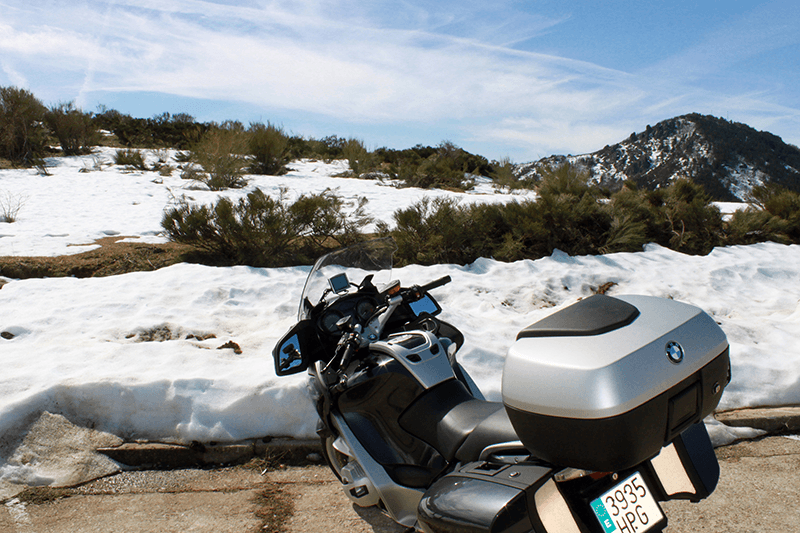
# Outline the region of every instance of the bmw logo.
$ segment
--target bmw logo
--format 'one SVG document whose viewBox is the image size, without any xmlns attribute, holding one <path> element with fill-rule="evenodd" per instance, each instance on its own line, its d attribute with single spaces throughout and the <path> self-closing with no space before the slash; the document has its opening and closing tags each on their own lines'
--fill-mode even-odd
<svg viewBox="0 0 800 533">
<path fill-rule="evenodd" d="M 674 341 L 669 341 L 666 346 L 666 354 L 669 359 L 672 363 L 677 364 L 681 363 L 684 357 L 684 351 L 682 347 L 679 343 Z"/>
</svg>

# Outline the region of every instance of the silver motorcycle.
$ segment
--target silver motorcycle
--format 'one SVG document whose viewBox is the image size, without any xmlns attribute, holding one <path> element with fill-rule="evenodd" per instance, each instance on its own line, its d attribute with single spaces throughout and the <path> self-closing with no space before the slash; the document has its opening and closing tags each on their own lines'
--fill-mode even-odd
<svg viewBox="0 0 800 533">
<path fill-rule="evenodd" d="M 273 348 L 275 370 L 279 377 L 307 371 L 320 420 L 318 430 L 325 457 L 348 497 L 359 506 L 376 506 L 401 525 L 427 532 L 641 533 L 662 531 L 668 522 L 659 502 L 674 499 L 702 500 L 714 492 L 719 476 L 719 464 L 702 420 L 713 411 L 730 379 L 729 345 L 720 327 L 704 311 L 681 302 L 644 296 L 591 296 L 521 330 L 506 357 L 502 380 L 502 402 L 488 402 L 457 358 L 464 334 L 439 317 L 442 309 L 430 292 L 451 281 L 448 276 L 425 284 L 404 286 L 390 277 L 394 241 L 380 238 L 334 252 L 319 259 L 308 276 L 301 299 L 297 322 Z"/>
</svg>

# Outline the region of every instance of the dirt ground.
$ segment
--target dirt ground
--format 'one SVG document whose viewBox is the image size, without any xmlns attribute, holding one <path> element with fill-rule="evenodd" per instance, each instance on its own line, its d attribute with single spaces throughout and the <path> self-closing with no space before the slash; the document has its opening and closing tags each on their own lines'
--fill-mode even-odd
<svg viewBox="0 0 800 533">
<path fill-rule="evenodd" d="M 11 533 L 189 533 L 401 533 L 406 531 L 374 509 L 363 509 L 353 506 L 328 468 L 322 465 L 308 466 L 266 465 L 256 461 L 243 466 L 213 469 L 190 469 L 124 472 L 72 488 L 38 488 L 29 490 L 0 503 L 0 531 Z M 717 449 L 722 473 L 718 488 L 710 498 L 698 504 L 682 501 L 667 502 L 663 507 L 671 522 L 665 533 L 678 533 L 699 531 L 737 533 L 772 531 L 800 533 L 800 481 L 800 440 L 783 437 L 769 437 Z"/>
<path fill-rule="evenodd" d="M 94 277 L 114 275 L 137 271 L 150 271 L 165 267 L 185 260 L 197 251 L 193 247 L 176 243 L 151 244 L 132 242 L 118 242 L 126 236 L 113 236 L 94 241 L 100 248 L 78 254 L 54 257 L 26 257 L 6 256 L 0 257 L 0 275 L 8 278 L 21 279 L 45 277 Z"/>
</svg>

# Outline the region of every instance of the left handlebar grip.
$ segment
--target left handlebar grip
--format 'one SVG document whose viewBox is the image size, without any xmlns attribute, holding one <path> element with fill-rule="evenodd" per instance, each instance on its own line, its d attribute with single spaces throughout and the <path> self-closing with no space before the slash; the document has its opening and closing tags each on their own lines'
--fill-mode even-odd
<svg viewBox="0 0 800 533">
<path fill-rule="evenodd" d="M 419 287 L 422 292 L 426 292 L 444 285 L 452 281 L 450 274 L 443 277 L 423 285 Z"/>
</svg>

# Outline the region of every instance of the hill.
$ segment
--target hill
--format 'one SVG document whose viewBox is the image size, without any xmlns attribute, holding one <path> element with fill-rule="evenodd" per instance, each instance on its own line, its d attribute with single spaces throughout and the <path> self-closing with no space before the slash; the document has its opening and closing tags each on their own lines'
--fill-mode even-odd
<svg viewBox="0 0 800 533">
<path fill-rule="evenodd" d="M 664 187 L 679 177 L 686 177 L 701 185 L 716 201 L 746 201 L 752 188 L 758 185 L 775 184 L 800 193 L 800 148 L 783 142 L 779 136 L 757 130 L 747 125 L 705 115 L 688 114 L 661 122 L 639 133 L 633 133 L 628 139 L 590 154 L 574 156 L 553 156 L 515 167 L 515 173 L 520 179 L 537 180 L 540 168 L 569 162 L 587 170 L 591 181 L 612 191 L 618 190 L 627 179 L 633 182 L 640 188 L 653 189 Z"/>
</svg>

